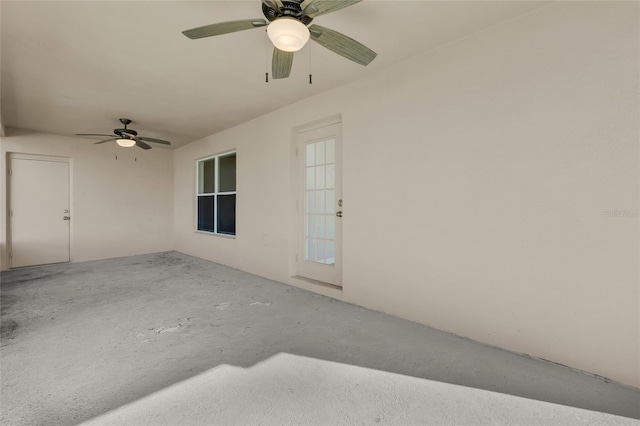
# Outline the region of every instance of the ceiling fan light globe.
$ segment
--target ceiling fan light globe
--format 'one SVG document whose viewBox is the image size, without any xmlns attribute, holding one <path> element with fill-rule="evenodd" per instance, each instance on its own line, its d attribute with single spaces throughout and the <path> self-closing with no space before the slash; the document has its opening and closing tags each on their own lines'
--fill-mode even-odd
<svg viewBox="0 0 640 426">
<path fill-rule="evenodd" d="M 135 146 L 136 142 L 135 140 L 131 139 L 126 139 L 122 138 L 116 140 L 117 144 L 122 147 L 131 147 Z"/>
<path fill-rule="evenodd" d="M 309 39 L 310 35 L 308 28 L 301 22 L 292 18 L 284 17 L 271 22 L 267 28 L 268 35 L 275 47 L 283 51 L 290 52 L 294 52 L 302 49 Z"/>
</svg>

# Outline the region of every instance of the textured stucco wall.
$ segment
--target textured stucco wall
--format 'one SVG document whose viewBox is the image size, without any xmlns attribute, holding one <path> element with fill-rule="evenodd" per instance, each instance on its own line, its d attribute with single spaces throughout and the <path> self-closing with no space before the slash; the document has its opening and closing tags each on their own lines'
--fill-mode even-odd
<svg viewBox="0 0 640 426">
<path fill-rule="evenodd" d="M 298 103 L 174 151 L 174 237 L 177 250 L 503 347 L 599 374 L 639 387 L 639 227 L 637 215 L 621 217 L 607 211 L 638 211 L 639 19 L 637 2 L 560 2 L 402 63 L 385 72 Z M 344 147 L 344 286 L 341 292 L 291 279 L 295 243 L 293 199 L 291 190 L 292 128 L 335 114 L 342 115 Z M 194 233 L 195 159 L 236 148 L 238 153 L 238 235 L 236 240 Z"/>
</svg>

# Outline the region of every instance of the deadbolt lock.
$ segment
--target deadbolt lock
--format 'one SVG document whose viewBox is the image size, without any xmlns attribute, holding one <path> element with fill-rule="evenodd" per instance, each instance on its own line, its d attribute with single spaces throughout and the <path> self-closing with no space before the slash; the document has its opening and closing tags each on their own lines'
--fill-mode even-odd
<svg viewBox="0 0 640 426">
<path fill-rule="evenodd" d="M 63 220 L 70 220 L 70 216 L 65 216 L 64 215 Z"/>
<path fill-rule="evenodd" d="M 338 211 L 337 213 L 336 211 L 336 216 L 339 217 L 343 217 L 343 213 L 342 211 Z"/>
</svg>

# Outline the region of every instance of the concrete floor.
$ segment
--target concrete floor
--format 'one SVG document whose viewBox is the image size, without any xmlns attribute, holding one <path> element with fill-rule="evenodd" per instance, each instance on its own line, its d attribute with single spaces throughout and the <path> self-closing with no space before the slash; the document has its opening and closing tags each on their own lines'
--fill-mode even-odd
<svg viewBox="0 0 640 426">
<path fill-rule="evenodd" d="M 8 425 L 76 424 L 93 419 L 93 424 L 139 424 L 145 411 L 148 424 L 193 423 L 310 423 L 379 424 L 426 423 L 476 423 L 603 424 L 639 424 L 640 414 L 640 391 L 558 365 L 528 358 L 416 324 L 318 295 L 175 252 L 91 262 L 53 265 L 14 270 L 1 273 L 1 423 Z M 312 400 L 301 399 L 294 416 L 273 417 L 274 405 L 284 410 L 293 395 L 313 386 L 324 376 L 331 385 L 312 393 Z M 423 417 L 429 411 L 415 401 L 443 401 L 438 405 L 447 416 Z M 292 383 L 283 395 L 275 391 L 290 379 L 287 372 L 307 376 L 304 387 Z M 627 417 L 608 416 L 583 410 L 568 411 L 543 401 Z M 271 378 L 270 382 L 247 379 L 240 371 Z M 181 395 L 196 406 L 176 405 L 175 395 Z M 475 407 L 471 417 L 458 416 L 461 407 Z M 172 421 L 162 414 L 162 407 L 171 407 Z M 338 388 L 341 398 L 332 402 L 329 394 Z M 396 401 L 395 411 L 383 407 L 387 400 Z M 177 417 L 182 408 L 196 417 Z M 398 410 L 397 401 L 414 401 Z M 514 411 L 529 412 L 529 416 L 514 417 Z M 241 412 L 253 413 L 253 417 L 237 417 Z M 245 388 L 233 386 L 245 380 Z M 351 380 L 344 384 L 347 370 Z M 201 417 L 204 412 L 217 417 Z"/>
</svg>

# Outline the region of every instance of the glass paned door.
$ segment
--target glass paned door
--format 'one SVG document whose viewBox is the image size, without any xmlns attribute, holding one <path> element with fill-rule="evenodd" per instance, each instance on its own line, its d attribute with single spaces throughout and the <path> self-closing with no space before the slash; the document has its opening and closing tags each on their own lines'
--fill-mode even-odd
<svg viewBox="0 0 640 426">
<path fill-rule="evenodd" d="M 306 143 L 306 186 L 305 227 L 305 260 L 322 264 L 335 265 L 335 222 L 336 218 L 335 203 L 335 138 Z"/>
<path fill-rule="evenodd" d="M 299 204 L 300 222 L 299 246 L 297 259 L 298 275 L 341 286 L 341 261 L 340 256 L 341 220 L 338 214 L 341 207 L 340 153 L 341 131 L 340 122 L 305 132 L 299 134 L 297 150 L 299 159 L 300 181 L 301 187 Z"/>
</svg>

